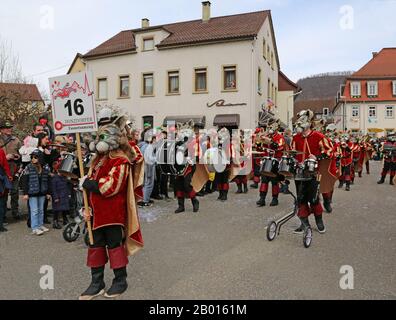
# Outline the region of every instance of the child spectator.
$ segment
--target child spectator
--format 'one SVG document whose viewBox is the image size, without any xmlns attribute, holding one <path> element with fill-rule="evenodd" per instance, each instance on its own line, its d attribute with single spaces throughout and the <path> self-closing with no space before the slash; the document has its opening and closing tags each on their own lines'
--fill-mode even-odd
<svg viewBox="0 0 396 320">
<path fill-rule="evenodd" d="M 65 227 L 68 223 L 67 213 L 70 211 L 70 200 L 71 196 L 69 183 L 67 178 L 61 174 L 58 170 L 61 163 L 60 160 L 54 162 L 53 167 L 54 173 L 51 179 L 51 185 L 53 217 L 53 229 L 63 229 L 60 225 L 59 220 L 60 215 L 62 215 L 63 220 L 63 224 Z"/>
<path fill-rule="evenodd" d="M 31 160 L 30 156 L 33 151 L 38 148 L 38 139 L 31 136 L 27 136 L 24 140 L 24 144 L 19 150 L 19 152 L 22 157 L 22 168 L 25 169 L 27 165 L 31 162 Z"/>
<path fill-rule="evenodd" d="M 23 199 L 28 201 L 28 204 L 30 208 L 32 234 L 40 236 L 45 232 L 50 231 L 44 225 L 44 203 L 46 199 L 49 199 L 49 186 L 50 172 L 49 167 L 45 164 L 43 154 L 40 150 L 36 149 L 31 154 L 31 162 L 25 169 L 22 178 Z"/>
</svg>

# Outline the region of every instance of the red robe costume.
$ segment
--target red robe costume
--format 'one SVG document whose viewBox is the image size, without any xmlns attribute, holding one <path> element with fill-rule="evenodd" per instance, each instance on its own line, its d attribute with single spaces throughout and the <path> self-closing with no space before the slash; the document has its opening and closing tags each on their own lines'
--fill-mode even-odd
<svg viewBox="0 0 396 320">
<path fill-rule="evenodd" d="M 142 158 L 139 158 L 139 162 L 135 162 L 133 167 L 128 157 L 124 152 L 119 150 L 106 155 L 98 156 L 93 162 L 87 178 L 98 181 L 100 194 L 90 193 L 90 202 L 93 212 L 93 230 L 108 226 L 117 225 L 123 226 L 127 235 L 126 249 L 128 255 L 132 255 L 143 247 L 143 240 L 140 228 L 139 218 L 137 213 L 136 198 L 141 197 L 141 186 L 143 181 L 144 171 L 142 165 Z"/>
<path fill-rule="evenodd" d="M 310 155 L 314 155 L 318 160 L 319 164 L 320 182 L 320 193 L 327 193 L 332 192 L 335 183 L 337 179 L 337 171 L 336 162 L 334 159 L 333 145 L 329 139 L 321 133 L 313 130 L 306 138 L 301 133 L 294 136 L 292 144 L 292 149 L 305 153 L 296 155 L 296 158 L 299 163 L 303 163 Z"/>
</svg>

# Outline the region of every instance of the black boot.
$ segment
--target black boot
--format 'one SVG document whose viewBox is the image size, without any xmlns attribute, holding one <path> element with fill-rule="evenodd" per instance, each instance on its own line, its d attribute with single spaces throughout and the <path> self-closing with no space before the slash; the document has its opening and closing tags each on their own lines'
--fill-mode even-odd
<svg viewBox="0 0 396 320">
<path fill-rule="evenodd" d="M 223 190 L 219 190 L 219 195 L 217 199 L 218 200 L 222 200 L 224 191 Z"/>
<path fill-rule="evenodd" d="M 248 186 L 246 182 L 243 186 L 243 191 L 246 195 L 248 192 Z"/>
<path fill-rule="evenodd" d="M 303 234 L 306 228 L 310 227 L 309 219 L 307 218 L 300 218 L 301 224 L 299 228 L 298 228 L 293 232 L 296 234 Z"/>
<path fill-rule="evenodd" d="M 223 190 L 223 194 L 221 199 L 219 199 L 223 202 L 227 201 L 228 199 L 228 190 Z"/>
<path fill-rule="evenodd" d="M 66 212 L 64 212 L 62 213 L 63 219 L 63 226 L 65 226 L 69 224 L 69 220 L 68 220 Z"/>
<path fill-rule="evenodd" d="M 394 181 L 394 176 L 390 176 L 390 185 L 394 185 L 393 179 Z"/>
<path fill-rule="evenodd" d="M 243 193 L 242 186 L 243 185 L 239 184 L 237 185 L 238 189 L 236 193 L 237 194 L 242 194 Z"/>
<path fill-rule="evenodd" d="M 255 182 L 249 186 L 253 189 L 258 189 L 259 186 L 257 182 Z"/>
<path fill-rule="evenodd" d="M 115 269 L 114 272 L 115 277 L 113 280 L 112 285 L 109 290 L 105 293 L 105 297 L 108 298 L 115 298 L 119 296 L 125 292 L 127 290 L 128 286 L 126 279 L 127 279 L 127 274 L 126 267 L 124 267 L 119 269 Z"/>
<path fill-rule="evenodd" d="M 256 202 L 256 203 L 258 207 L 262 207 L 266 206 L 266 193 L 262 192 L 260 193 L 260 197 L 259 201 Z"/>
<path fill-rule="evenodd" d="M 59 223 L 58 219 L 54 219 L 52 225 L 53 229 L 62 229 L 62 227 Z"/>
<path fill-rule="evenodd" d="M 348 180 L 346 183 L 346 189 L 344 190 L 349 191 L 350 191 L 350 183 Z"/>
<path fill-rule="evenodd" d="M 193 212 L 196 213 L 199 211 L 199 202 L 197 198 L 193 198 L 191 199 L 193 207 Z"/>
<path fill-rule="evenodd" d="M 270 205 L 270 207 L 274 207 L 279 205 L 278 197 L 273 197 L 272 201 Z"/>
<path fill-rule="evenodd" d="M 340 180 L 338 188 L 341 188 L 339 189 L 343 188 L 344 183 L 345 182 L 341 181 Z"/>
<path fill-rule="evenodd" d="M 94 299 L 94 298 L 104 294 L 105 292 L 104 287 L 105 289 L 105 284 L 103 280 L 104 278 L 104 271 L 105 267 L 103 266 L 104 267 L 95 268 L 91 268 L 92 281 L 90 285 L 86 291 L 80 296 L 79 300 L 90 300 Z"/>
<path fill-rule="evenodd" d="M 332 213 L 332 209 L 331 202 L 329 199 L 324 199 L 323 204 L 324 207 L 327 213 Z"/>
<path fill-rule="evenodd" d="M 380 177 L 382 178 L 376 183 L 379 184 L 384 184 L 385 182 L 385 176 Z"/>
<path fill-rule="evenodd" d="M 178 203 L 179 207 L 178 208 L 175 212 L 175 214 L 176 214 L 180 213 L 185 212 L 185 208 L 184 204 L 185 200 L 184 197 L 182 198 L 178 198 Z"/>
<path fill-rule="evenodd" d="M 326 229 L 323 222 L 322 215 L 320 216 L 315 216 L 315 219 L 316 223 L 319 233 L 324 234 L 326 231 Z"/>
</svg>

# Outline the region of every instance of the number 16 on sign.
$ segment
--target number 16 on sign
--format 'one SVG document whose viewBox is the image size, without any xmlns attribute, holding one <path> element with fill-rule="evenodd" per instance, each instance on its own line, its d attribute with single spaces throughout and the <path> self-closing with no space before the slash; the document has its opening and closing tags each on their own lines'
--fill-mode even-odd
<svg viewBox="0 0 396 320">
<path fill-rule="evenodd" d="M 97 125 L 94 95 L 91 75 L 85 72 L 68 75 L 49 79 L 52 104 L 52 109 L 54 124 L 55 134 L 70 134 L 75 133 L 94 132 L 98 130 Z"/>
</svg>

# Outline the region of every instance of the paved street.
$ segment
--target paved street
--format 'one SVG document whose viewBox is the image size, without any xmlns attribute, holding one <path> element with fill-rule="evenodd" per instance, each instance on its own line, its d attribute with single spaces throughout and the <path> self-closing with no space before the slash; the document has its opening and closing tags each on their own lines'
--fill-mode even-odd
<svg viewBox="0 0 396 320">
<path fill-rule="evenodd" d="M 155 207 L 141 210 L 143 234 L 146 248 L 130 260 L 129 271 L 129 288 L 123 299 L 396 299 L 396 293 L 396 209 L 396 188 L 389 185 L 389 177 L 385 185 L 377 186 L 380 164 L 372 162 L 372 174 L 357 180 L 350 193 L 337 189 L 334 198 L 334 214 L 324 216 L 328 233 L 321 235 L 315 229 L 312 247 L 308 250 L 303 247 L 301 236 L 293 235 L 291 231 L 298 225 L 297 220 L 292 220 L 273 244 L 266 240 L 266 226 L 269 220 L 288 212 L 292 205 L 292 197 L 283 195 L 280 199 L 281 205 L 276 208 L 257 208 L 255 204 L 258 194 L 257 190 L 250 190 L 249 195 L 234 195 L 234 184 L 227 203 L 216 202 L 217 194 L 201 199 L 201 212 L 193 215 L 190 203 L 185 214 L 175 215 L 176 201 L 158 203 Z M 89 270 L 85 267 L 86 249 L 82 239 L 70 244 L 64 241 L 60 231 L 53 231 L 42 237 L 32 236 L 24 223 L 8 225 L 10 232 L 0 236 L 0 299 L 75 299 L 88 286 L 90 279 Z M 55 289 L 46 291 L 40 289 L 40 268 L 43 264 L 54 267 Z M 340 269 L 345 264 L 354 268 L 354 290 L 340 290 Z M 111 284 L 112 272 L 106 270 L 106 284 Z"/>
</svg>

